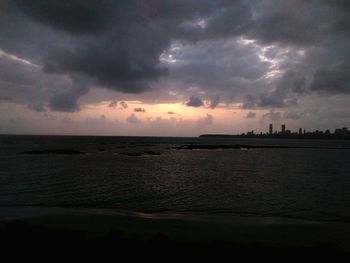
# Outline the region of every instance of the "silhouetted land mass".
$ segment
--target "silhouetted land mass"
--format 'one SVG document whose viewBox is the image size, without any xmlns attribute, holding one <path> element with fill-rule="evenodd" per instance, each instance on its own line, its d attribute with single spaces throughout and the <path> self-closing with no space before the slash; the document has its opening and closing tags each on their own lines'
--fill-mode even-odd
<svg viewBox="0 0 350 263">
<path fill-rule="evenodd" d="M 142 156 L 142 154 L 137 152 L 128 152 L 124 153 L 119 153 L 126 156 L 134 157 L 138 157 Z"/>
<path fill-rule="evenodd" d="M 271 132 L 267 133 L 256 133 L 252 131 L 245 133 L 239 134 L 205 134 L 198 136 L 201 138 L 259 138 L 266 138 L 271 139 L 275 138 L 282 139 L 333 139 L 350 140 L 350 131 L 345 127 L 341 129 L 336 129 L 332 134 L 329 130 L 323 131 L 315 130 L 317 131 L 310 132 L 302 131 L 300 128 L 299 132 L 292 132 L 289 130 Z"/>
<path fill-rule="evenodd" d="M 140 152 L 129 152 L 119 153 L 119 154 L 132 157 L 138 157 L 146 155 L 157 156 L 162 154 L 159 152 L 150 151 L 146 151 L 142 153 Z"/>
<path fill-rule="evenodd" d="M 194 144 L 190 144 L 188 145 L 183 145 L 175 147 L 175 149 L 180 150 L 206 150 L 227 149 L 329 149 L 346 150 L 350 150 L 350 148 L 344 147 L 327 147 L 307 146 L 290 146 L 268 145 L 244 145 L 240 144 L 232 145 L 220 145 L 214 144 L 216 145 L 209 144 L 211 145 Z"/>
<path fill-rule="evenodd" d="M 37 150 L 21 152 L 18 154 L 30 154 L 34 155 L 49 154 L 68 155 L 76 155 L 81 154 L 85 154 L 87 153 L 78 150 L 70 149 L 55 149 L 51 150 Z M 147 151 L 143 152 L 125 152 L 119 153 L 119 154 L 132 157 L 139 157 L 144 155 L 157 156 L 161 155 L 162 153 L 160 152 L 150 151 Z M 106 150 L 104 149 L 99 149 L 100 152 L 104 152 Z"/>
<path fill-rule="evenodd" d="M 162 154 L 160 152 L 150 151 L 146 151 L 145 154 L 150 155 L 154 155 L 157 156 Z"/>
</svg>

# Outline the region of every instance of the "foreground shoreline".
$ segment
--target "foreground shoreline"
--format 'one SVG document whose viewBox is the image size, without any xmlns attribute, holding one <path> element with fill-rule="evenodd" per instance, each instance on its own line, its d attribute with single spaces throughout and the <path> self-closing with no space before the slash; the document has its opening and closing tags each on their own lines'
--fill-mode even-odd
<svg viewBox="0 0 350 263">
<path fill-rule="evenodd" d="M 193 214 L 155 213 L 156 214 L 132 212 L 120 210 L 102 209 L 40 208 L 2 208 L 2 217 L 0 221 L 1 242 L 11 246 L 12 242 L 17 246 L 21 244 L 27 247 L 34 243 L 44 245 L 51 244 L 71 247 L 72 245 L 80 247 L 92 246 L 96 248 L 101 245 L 101 248 L 110 247 L 120 248 L 124 251 L 135 248 L 148 250 L 161 248 L 179 253 L 187 250 L 200 252 L 217 251 L 229 253 L 233 251 L 237 253 L 256 252 L 262 253 L 304 255 L 320 256 L 325 254 L 339 256 L 347 256 L 350 250 L 350 225 L 346 223 L 318 222 L 305 220 L 289 219 L 269 217 L 239 216 L 220 216 Z"/>
</svg>

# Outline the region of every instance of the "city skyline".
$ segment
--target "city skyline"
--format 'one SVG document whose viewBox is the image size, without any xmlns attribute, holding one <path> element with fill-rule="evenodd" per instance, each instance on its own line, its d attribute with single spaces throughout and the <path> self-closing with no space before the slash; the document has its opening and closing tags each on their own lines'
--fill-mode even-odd
<svg viewBox="0 0 350 263">
<path fill-rule="evenodd" d="M 199 137 L 232 137 L 255 138 L 284 138 L 307 139 L 350 139 L 350 130 L 347 129 L 347 127 L 339 128 L 334 129 L 334 133 L 329 129 L 323 130 L 325 131 L 319 130 L 307 131 L 306 129 L 300 128 L 296 131 L 291 131 L 293 130 L 286 129 L 286 124 L 281 124 L 281 130 L 274 130 L 271 122 L 268 127 L 268 131 L 266 132 L 261 131 L 256 133 L 252 130 L 245 133 L 237 134 L 204 134 Z"/>
</svg>

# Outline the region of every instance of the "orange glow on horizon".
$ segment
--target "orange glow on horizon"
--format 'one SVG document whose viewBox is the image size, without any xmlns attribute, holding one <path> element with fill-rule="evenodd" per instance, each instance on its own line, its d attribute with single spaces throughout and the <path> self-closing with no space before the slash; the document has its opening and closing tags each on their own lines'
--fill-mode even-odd
<svg viewBox="0 0 350 263">
<path fill-rule="evenodd" d="M 145 122 L 159 118 L 167 120 L 177 120 L 196 121 L 209 115 L 211 115 L 216 124 L 220 124 L 225 125 L 230 124 L 238 127 L 244 123 L 248 123 L 246 117 L 249 110 L 244 110 L 239 108 L 238 104 L 230 107 L 218 107 L 214 109 L 206 107 L 187 107 L 183 102 L 173 103 L 147 104 L 140 101 L 125 101 L 129 107 L 122 109 L 119 104 L 116 108 L 108 107 L 109 101 L 100 102 L 102 103 L 86 105 L 79 114 L 81 117 L 90 118 L 98 118 L 104 115 L 105 119 L 123 121 L 129 116 L 133 114 L 140 120 Z M 141 108 L 145 110 L 145 112 L 135 112 L 134 108 Z"/>
</svg>

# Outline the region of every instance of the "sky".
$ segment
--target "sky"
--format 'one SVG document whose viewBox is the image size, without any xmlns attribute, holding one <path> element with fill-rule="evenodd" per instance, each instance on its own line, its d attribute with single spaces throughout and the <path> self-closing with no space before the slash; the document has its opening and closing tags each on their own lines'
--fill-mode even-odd
<svg viewBox="0 0 350 263">
<path fill-rule="evenodd" d="M 295 132 L 301 127 L 309 131 L 350 127 L 350 0 L 283 0 L 55 0 L 0 0 L 0 134 L 62 134 L 87 135 L 178 136 L 197 136 L 204 133 L 219 133 L 238 134 L 252 130 L 267 132 L 269 123 L 273 123 L 277 130 L 282 123 Z"/>
</svg>

